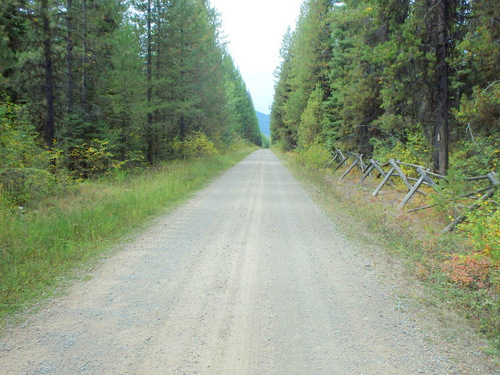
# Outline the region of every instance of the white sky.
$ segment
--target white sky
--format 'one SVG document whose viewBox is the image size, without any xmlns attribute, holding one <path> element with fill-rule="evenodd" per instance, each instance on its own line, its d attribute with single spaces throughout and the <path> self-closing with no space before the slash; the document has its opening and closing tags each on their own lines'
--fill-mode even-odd
<svg viewBox="0 0 500 375">
<path fill-rule="evenodd" d="M 247 88 L 251 94 L 256 110 L 264 113 L 269 114 L 273 99 L 274 91 L 274 78 L 273 73 L 279 63 L 279 52 L 284 34 L 289 26 L 293 29 L 299 16 L 302 0 L 210 0 L 211 5 L 220 13 L 223 34 L 228 45 L 228 49 L 246 84 Z"/>
</svg>

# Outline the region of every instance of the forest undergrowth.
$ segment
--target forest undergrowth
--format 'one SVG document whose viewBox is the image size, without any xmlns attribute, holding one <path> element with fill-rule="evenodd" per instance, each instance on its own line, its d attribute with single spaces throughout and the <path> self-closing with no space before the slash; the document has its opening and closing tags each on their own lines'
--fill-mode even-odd
<svg viewBox="0 0 500 375">
<path fill-rule="evenodd" d="M 404 265 L 404 273 L 424 288 L 423 303 L 439 312 L 445 324 L 457 324 L 452 317 L 456 315 L 488 343 L 482 350 L 487 354 L 498 357 L 500 350 L 500 287 L 499 272 L 500 226 L 499 211 L 486 203 L 478 210 L 468 216 L 467 220 L 451 233 L 440 233 L 450 220 L 450 206 L 442 203 L 431 209 L 410 213 L 404 210 L 397 210 L 397 206 L 406 194 L 404 187 L 397 184 L 383 190 L 376 198 L 372 193 L 381 180 L 373 178 L 365 181 L 362 186 L 355 186 L 362 174 L 351 173 L 343 181 L 338 181 L 343 170 L 332 173 L 332 168 L 325 168 L 329 163 L 329 154 L 323 150 L 311 148 L 300 152 L 278 153 L 295 174 L 312 185 L 328 201 L 333 201 L 336 208 L 331 214 L 356 224 L 347 229 L 372 242 L 379 243 L 387 250 L 388 256 L 396 259 Z M 415 204 L 423 204 L 440 200 L 435 198 L 419 198 Z M 363 229 L 369 232 L 362 234 Z"/>
</svg>

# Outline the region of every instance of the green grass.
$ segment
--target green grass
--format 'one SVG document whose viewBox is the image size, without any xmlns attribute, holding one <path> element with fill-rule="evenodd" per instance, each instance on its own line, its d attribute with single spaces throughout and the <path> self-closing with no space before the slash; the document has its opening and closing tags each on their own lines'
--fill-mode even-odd
<svg viewBox="0 0 500 375">
<path fill-rule="evenodd" d="M 134 174 L 121 173 L 114 177 L 79 184 L 69 193 L 39 202 L 36 209 L 22 209 L 4 206 L 0 206 L 0 319 L 18 312 L 21 308 L 31 306 L 43 296 L 51 295 L 55 289 L 66 283 L 76 271 L 101 256 L 115 243 L 144 226 L 151 219 L 167 212 L 178 205 L 216 176 L 241 160 L 253 150 L 249 148 L 238 152 L 187 161 L 171 162 L 149 170 Z"/>
<path fill-rule="evenodd" d="M 423 286 L 423 295 L 419 295 L 419 301 L 441 314 L 441 321 L 445 324 L 459 324 L 465 320 L 477 333 L 489 342 L 489 346 L 482 349 L 489 354 L 497 357 L 500 353 L 500 301 L 497 290 L 476 290 L 460 288 L 450 282 L 442 267 L 452 254 L 464 244 L 456 234 L 439 235 L 439 231 L 444 225 L 430 212 L 418 214 L 408 214 L 397 210 L 395 205 L 388 205 L 381 202 L 381 198 L 374 199 L 371 195 L 372 190 L 365 191 L 361 188 L 337 181 L 341 171 L 332 176 L 330 171 L 318 169 L 314 158 L 309 162 L 307 155 L 277 153 L 297 177 L 314 187 L 316 199 L 354 240 L 360 241 L 365 244 L 374 244 L 384 249 L 385 254 L 403 265 L 404 269 L 402 277 L 411 279 Z M 363 248 L 369 249 L 370 245 Z"/>
</svg>

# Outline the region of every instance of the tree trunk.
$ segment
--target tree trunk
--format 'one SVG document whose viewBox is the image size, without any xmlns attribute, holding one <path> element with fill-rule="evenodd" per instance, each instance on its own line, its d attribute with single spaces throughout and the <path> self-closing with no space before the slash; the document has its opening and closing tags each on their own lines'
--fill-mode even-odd
<svg viewBox="0 0 500 375">
<path fill-rule="evenodd" d="M 186 120 L 184 114 L 182 114 L 180 118 L 179 127 L 180 125 L 180 140 L 183 141 L 186 139 L 187 133 L 188 132 Z"/>
<path fill-rule="evenodd" d="M 67 0 L 67 7 L 66 22 L 68 31 L 67 32 L 66 54 L 67 66 L 67 113 L 69 114 L 73 111 L 74 107 L 74 98 L 73 67 L 73 54 L 74 42 L 73 44 L 74 32 L 72 14 L 72 0 Z"/>
<path fill-rule="evenodd" d="M 53 148 L 55 137 L 55 118 L 54 95 L 54 83 L 52 53 L 52 38 L 50 26 L 49 11 L 48 0 L 42 0 L 41 3 L 42 8 L 41 11 L 42 15 L 43 31 L 44 61 L 45 84 L 46 112 L 46 119 L 44 132 L 45 142 L 49 148 Z"/>
<path fill-rule="evenodd" d="M 81 107 L 85 116 L 86 121 L 87 120 L 88 102 L 88 81 L 87 72 L 88 52 L 87 29 L 87 18 L 86 20 L 87 12 L 87 0 L 82 0 L 82 52 L 83 56 L 82 63 L 82 76 L 81 99 Z"/>
<path fill-rule="evenodd" d="M 449 133 L 448 121 L 449 101 L 448 87 L 449 83 L 447 56 L 448 42 L 449 12 L 449 0 L 439 0 L 438 6 L 437 29 L 438 33 L 437 37 L 438 41 L 436 49 L 436 79 L 437 87 L 436 120 L 434 130 L 434 153 L 433 155 L 434 169 L 442 175 L 446 175 L 448 167 L 448 155 Z"/>
<path fill-rule="evenodd" d="M 154 159 L 153 138 L 152 127 L 153 121 L 153 117 L 151 109 L 152 95 L 152 28 L 152 19 L 151 0 L 148 0 L 147 5 L 147 127 L 146 131 L 147 143 L 147 158 L 149 163 L 153 165 Z"/>
</svg>

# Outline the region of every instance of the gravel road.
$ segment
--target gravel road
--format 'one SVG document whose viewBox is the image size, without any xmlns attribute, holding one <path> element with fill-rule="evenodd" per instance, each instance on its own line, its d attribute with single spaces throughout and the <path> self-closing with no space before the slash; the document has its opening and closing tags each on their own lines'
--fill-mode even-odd
<svg viewBox="0 0 500 375">
<path fill-rule="evenodd" d="M 0 374 L 287 374 L 346 374 L 495 374 L 495 370 L 462 358 L 443 341 L 437 340 L 411 310 L 401 308 L 393 288 L 385 284 L 376 267 L 368 265 L 361 248 L 353 244 L 312 200 L 270 150 L 259 150 L 230 170 L 175 211 L 157 220 L 154 224 L 99 265 L 88 280 L 75 283 L 65 295 L 50 302 L 20 326 L 10 328 L 0 340 Z"/>
</svg>

